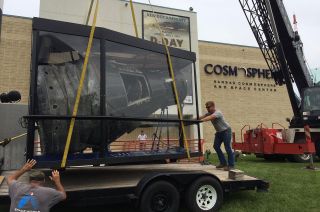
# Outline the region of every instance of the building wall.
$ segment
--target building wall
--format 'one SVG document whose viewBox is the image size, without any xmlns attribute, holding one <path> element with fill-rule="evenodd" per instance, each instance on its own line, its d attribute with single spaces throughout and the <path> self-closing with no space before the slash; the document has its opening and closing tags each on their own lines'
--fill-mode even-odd
<svg viewBox="0 0 320 212">
<path fill-rule="evenodd" d="M 97 26 L 106 28 L 133 36 L 135 35 L 132 17 L 130 7 L 128 3 L 130 1 L 118 0 L 109 0 L 107 1 L 100 1 L 99 10 L 97 20 Z M 40 11 L 39 15 L 41 18 L 45 18 L 81 24 L 85 25 L 91 0 L 67 0 L 69 1 L 61 0 L 41 0 L 40 5 Z M 153 7 L 155 12 L 165 13 L 188 17 L 190 18 L 190 29 L 192 44 L 191 50 L 194 52 L 198 52 L 198 43 L 197 20 L 197 14 L 194 12 L 169 8 L 156 6 L 151 7 L 147 4 L 138 3 L 134 3 L 134 7 L 139 37 L 142 37 L 142 11 L 145 10 L 151 11 Z M 92 13 L 89 23 L 91 25 L 93 17 Z"/>
<path fill-rule="evenodd" d="M 33 20 L 19 17 L 3 16 L 2 25 L 1 39 L 0 44 L 0 93 L 5 92 L 12 90 L 17 90 L 21 92 L 22 98 L 20 103 L 24 104 L 28 104 L 29 86 L 29 81 L 31 58 L 31 47 L 32 25 L 32 21 Z"/>
<path fill-rule="evenodd" d="M 270 128 L 272 123 L 279 123 L 286 127 L 287 125 L 285 118 L 293 116 L 286 88 L 283 86 L 275 86 L 273 79 L 264 79 L 261 74 L 261 79 L 257 76 L 253 78 L 246 77 L 244 70 L 238 70 L 238 76 L 226 76 L 222 74 L 218 75 L 214 73 L 208 74 L 203 70 L 206 64 L 236 66 L 240 68 L 253 68 L 268 69 L 259 48 L 200 41 L 199 44 L 200 66 L 200 75 L 202 95 L 202 106 L 207 101 L 211 100 L 215 101 L 217 108 L 221 110 L 232 127 L 233 132 L 235 132 L 237 141 L 241 140 L 240 132 L 242 127 L 247 124 L 254 128 L 262 122 Z M 212 148 L 212 144 L 213 136 L 215 131 L 210 123 L 204 123 L 203 136 L 206 142 L 206 148 Z M 202 108 L 202 113 L 206 112 L 205 108 Z"/>
</svg>

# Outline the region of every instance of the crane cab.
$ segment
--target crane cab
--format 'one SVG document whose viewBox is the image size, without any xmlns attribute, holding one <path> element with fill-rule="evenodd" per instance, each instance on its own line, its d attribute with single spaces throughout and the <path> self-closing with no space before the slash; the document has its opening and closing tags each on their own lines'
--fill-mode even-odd
<svg viewBox="0 0 320 212">
<path fill-rule="evenodd" d="M 320 126 L 320 86 L 318 86 L 314 87 L 306 88 L 303 93 L 302 106 L 302 114 L 304 123 L 308 124 L 313 127 L 318 126 Z"/>
</svg>

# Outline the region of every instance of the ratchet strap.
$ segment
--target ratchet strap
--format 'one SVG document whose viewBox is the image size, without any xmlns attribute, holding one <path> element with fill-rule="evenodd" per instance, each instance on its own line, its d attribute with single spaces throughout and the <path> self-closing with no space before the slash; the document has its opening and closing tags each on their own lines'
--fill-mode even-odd
<svg viewBox="0 0 320 212">
<path fill-rule="evenodd" d="M 24 134 L 21 134 L 17 136 L 9 138 L 5 138 L 4 140 L 0 141 L 0 146 L 4 146 L 3 147 L 10 143 L 10 142 L 26 135 L 28 134 L 26 133 L 22 133 Z"/>
<path fill-rule="evenodd" d="M 190 154 L 188 142 L 186 136 L 183 118 L 182 111 L 181 107 L 178 93 L 176 84 L 174 72 L 171 57 L 170 52 L 166 42 L 165 39 L 163 32 L 159 23 L 157 19 L 152 5 L 150 1 L 151 0 L 148 0 L 152 10 L 156 23 L 157 26 L 159 30 L 163 44 L 164 45 L 167 57 L 167 61 L 169 68 L 174 94 L 175 100 L 177 105 L 178 115 L 180 122 L 183 138 L 185 148 L 187 152 L 188 159 L 190 159 Z"/>
<path fill-rule="evenodd" d="M 138 34 L 137 26 L 135 14 L 134 8 L 132 0 L 130 0 L 130 5 L 132 16 L 134 26 L 135 34 L 137 38 L 139 37 Z"/>
<path fill-rule="evenodd" d="M 93 41 L 96 24 L 97 17 L 99 6 L 99 0 L 97 0 L 94 14 L 93 23 L 91 29 L 87 48 L 81 74 L 79 85 L 77 91 L 75 102 L 72 115 L 73 117 L 77 115 L 80 99 L 84 81 L 86 75 L 89 58 Z M 65 147 L 61 164 L 61 168 L 65 168 L 66 164 L 67 157 L 69 150 L 70 145 L 74 127 L 75 123 L 75 118 L 71 118 L 70 124 L 68 132 L 67 139 Z"/>
</svg>

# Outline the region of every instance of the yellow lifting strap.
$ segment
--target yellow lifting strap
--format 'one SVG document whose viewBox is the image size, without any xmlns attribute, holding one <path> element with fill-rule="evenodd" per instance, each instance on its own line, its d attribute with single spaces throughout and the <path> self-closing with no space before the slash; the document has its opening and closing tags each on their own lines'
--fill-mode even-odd
<svg viewBox="0 0 320 212">
<path fill-rule="evenodd" d="M 88 63 L 92 45 L 96 25 L 97 17 L 99 6 L 99 0 L 97 0 L 94 14 L 93 23 L 91 29 L 87 48 L 83 65 L 79 84 L 78 88 L 72 115 L 73 117 L 77 115 L 80 99 L 84 81 L 86 75 Z M 70 124 L 68 132 L 67 139 L 65 147 L 61 164 L 61 168 L 65 168 L 66 164 L 67 157 L 69 150 L 70 145 L 74 127 L 75 123 L 75 118 L 72 118 Z"/>
<path fill-rule="evenodd" d="M 172 85 L 173 87 L 175 100 L 177 105 L 178 115 L 180 122 L 183 138 L 185 148 L 187 152 L 188 159 L 190 159 L 190 154 L 188 142 L 186 136 L 184 124 L 181 107 L 178 93 L 176 84 L 174 72 L 171 57 L 170 52 L 166 42 L 165 39 L 163 32 L 159 23 L 155 15 L 155 13 L 152 5 L 150 1 L 151 0 L 148 0 L 152 10 L 156 23 L 157 26 L 160 32 L 161 37 L 163 45 L 164 45 L 167 57 L 167 61 L 169 66 L 169 69 L 172 81 Z"/>
<path fill-rule="evenodd" d="M 90 24 L 89 23 L 90 18 L 91 14 L 94 1 L 95 0 L 91 0 L 90 5 L 88 12 L 86 21 L 86 25 Z"/>
<path fill-rule="evenodd" d="M 138 32 L 136 20 L 134 8 L 132 0 L 130 0 L 130 5 L 132 16 L 134 26 L 135 34 L 137 38 L 139 37 L 138 34 Z"/>
</svg>

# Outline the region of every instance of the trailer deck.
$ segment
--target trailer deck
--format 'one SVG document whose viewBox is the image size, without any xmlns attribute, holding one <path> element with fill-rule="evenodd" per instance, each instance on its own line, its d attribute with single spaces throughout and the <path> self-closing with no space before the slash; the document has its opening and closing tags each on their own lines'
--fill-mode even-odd
<svg viewBox="0 0 320 212">
<path fill-rule="evenodd" d="M 175 163 L 173 164 L 168 164 L 132 165 L 113 166 L 97 167 L 75 167 L 67 169 L 67 171 L 61 173 L 62 182 L 65 187 L 68 197 L 68 203 L 75 204 L 73 203 L 88 205 L 88 203 L 93 204 L 98 204 L 102 199 L 112 201 L 113 204 L 116 200 L 136 199 L 136 193 L 140 184 L 146 176 L 161 174 L 165 173 L 169 175 L 173 173 L 182 175 L 187 174 L 194 177 L 197 174 L 207 174 L 216 177 L 221 183 L 225 192 L 241 190 L 268 189 L 268 183 L 257 178 L 245 175 L 239 180 L 235 180 L 229 179 L 227 171 L 219 170 L 211 165 L 202 165 L 197 163 L 191 164 L 185 164 Z M 0 187 L 0 203 L 9 202 L 7 183 L 4 180 Z M 53 187 L 53 184 L 48 179 L 46 182 L 46 186 Z M 7 176 L 13 171 L 5 171 L 0 175 Z M 20 180 L 26 182 L 28 178 L 25 174 Z M 48 177 L 50 170 L 43 170 Z"/>
</svg>

